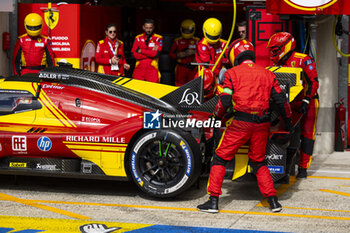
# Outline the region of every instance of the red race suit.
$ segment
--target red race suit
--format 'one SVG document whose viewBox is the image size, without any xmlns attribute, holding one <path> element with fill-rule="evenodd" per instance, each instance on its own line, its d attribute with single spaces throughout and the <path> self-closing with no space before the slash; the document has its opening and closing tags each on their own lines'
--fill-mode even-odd
<svg viewBox="0 0 350 233">
<path fill-rule="evenodd" d="M 160 74 L 158 68 L 158 58 L 162 49 L 163 45 L 163 36 L 156 34 L 152 34 L 149 38 L 143 33 L 135 37 L 135 38 L 131 52 L 132 52 L 136 60 L 135 69 L 134 68 L 133 78 L 158 83 L 160 80 Z"/>
<path fill-rule="evenodd" d="M 206 63 L 214 65 L 222 52 L 227 42 L 226 40 L 220 39 L 217 43 L 213 45 L 209 43 L 206 39 L 207 38 L 203 38 L 198 44 L 197 47 L 195 57 L 197 63 Z M 224 64 L 228 63 L 228 58 L 224 54 L 222 58 L 219 62 L 215 70 L 214 71 L 214 75 L 217 77 L 223 65 Z M 204 65 L 204 67 L 210 69 L 210 70 L 214 67 L 212 66 L 208 66 Z M 200 66 L 201 70 L 202 66 Z"/>
<path fill-rule="evenodd" d="M 195 37 L 188 39 L 182 38 L 184 37 L 180 37 L 175 39 L 170 50 L 169 55 L 169 56 L 177 61 L 177 64 L 175 70 L 175 76 L 176 86 L 180 86 L 194 79 L 197 72 L 196 66 L 190 64 L 195 61 L 195 53 L 196 47 L 199 41 L 199 38 Z M 184 57 L 179 57 L 178 53 L 182 53 L 191 54 Z"/>
<path fill-rule="evenodd" d="M 256 175 L 259 188 L 264 197 L 274 196 L 276 192 L 269 170 L 265 163 L 265 155 L 270 126 L 269 117 L 269 102 L 271 97 L 278 107 L 283 118 L 291 118 L 291 113 L 290 106 L 285 94 L 281 89 L 274 74 L 270 71 L 246 59 L 243 63 L 228 70 L 225 75 L 224 90 L 215 109 L 215 115 L 220 118 L 225 114 L 228 107 L 234 103 L 234 118 L 224 132 L 214 155 L 209 179 L 208 192 L 213 196 L 218 196 L 222 194 L 221 188 L 225 173 L 224 163 L 233 159 L 239 148 L 248 142 L 249 148 L 248 154 L 253 172 Z"/>
<path fill-rule="evenodd" d="M 126 64 L 126 62 L 124 52 L 124 43 L 121 41 L 117 39 L 113 40 L 113 41 L 107 37 L 103 40 L 99 40 L 96 50 L 96 57 L 95 55 L 96 62 L 99 66 L 98 67 L 98 72 L 111 75 L 120 76 L 124 75 L 124 64 Z M 111 62 L 112 56 L 116 56 L 120 57 L 119 63 L 115 66 L 112 66 Z"/>
<path fill-rule="evenodd" d="M 14 75 L 22 75 L 28 73 L 36 73 L 40 70 L 42 70 L 47 66 L 51 67 L 55 65 L 55 56 L 53 51 L 50 45 L 49 46 L 49 41 L 48 37 L 41 35 L 37 37 L 30 37 L 27 33 L 18 37 L 14 49 L 13 54 L 13 58 L 12 62 Z"/>
<path fill-rule="evenodd" d="M 305 168 L 309 168 L 311 161 L 311 157 L 313 153 L 313 150 L 315 139 L 317 118 L 319 106 L 319 97 L 317 91 L 319 86 L 317 70 L 316 69 L 316 65 L 312 58 L 306 54 L 295 52 L 293 52 L 286 62 L 281 66 L 288 67 L 298 67 L 302 68 L 304 72 L 303 79 L 303 84 L 304 90 L 296 98 L 291 104 L 292 110 L 298 112 L 301 105 L 303 99 L 307 99 L 309 101 L 308 110 L 306 114 L 303 118 L 301 122 L 301 135 L 300 158 L 299 167 Z"/>
</svg>

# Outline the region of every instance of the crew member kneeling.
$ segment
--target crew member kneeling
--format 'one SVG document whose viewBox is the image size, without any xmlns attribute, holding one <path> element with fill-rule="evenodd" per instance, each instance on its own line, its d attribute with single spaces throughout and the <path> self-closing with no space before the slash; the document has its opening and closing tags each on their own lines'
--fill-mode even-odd
<svg viewBox="0 0 350 233">
<path fill-rule="evenodd" d="M 251 162 L 254 174 L 256 175 L 259 188 L 264 197 L 268 197 L 268 201 L 272 212 L 279 212 L 282 208 L 276 197 L 276 193 L 270 173 L 265 163 L 265 154 L 270 125 L 269 108 L 270 97 L 277 105 L 281 115 L 285 119 L 286 130 L 292 130 L 291 119 L 291 109 L 285 94 L 281 89 L 274 74 L 270 71 L 254 63 L 255 59 L 254 47 L 250 42 L 244 39 L 238 39 L 232 43 L 229 49 L 229 57 L 230 61 L 234 67 L 228 70 L 225 75 L 224 86 L 224 90 L 215 109 L 214 116 L 220 119 L 225 115 L 226 111 L 232 107 L 234 101 L 234 118 L 223 134 L 219 144 L 213 157 L 209 180 L 209 184 L 207 190 L 210 195 L 209 200 L 203 204 L 197 206 L 198 210 L 206 212 L 214 213 L 218 212 L 218 201 L 219 197 L 222 193 L 221 188 L 225 174 L 225 164 L 233 158 L 241 146 L 248 142 L 249 146 L 248 156 Z"/>
</svg>

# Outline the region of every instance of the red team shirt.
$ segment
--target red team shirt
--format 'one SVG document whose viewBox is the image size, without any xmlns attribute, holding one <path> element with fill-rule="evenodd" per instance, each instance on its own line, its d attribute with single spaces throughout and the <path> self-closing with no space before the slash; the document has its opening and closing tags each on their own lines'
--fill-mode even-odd
<svg viewBox="0 0 350 233">
<path fill-rule="evenodd" d="M 119 76 L 120 75 L 124 75 L 124 64 L 126 64 L 126 62 L 124 52 L 124 43 L 118 39 L 114 40 L 113 41 L 106 37 L 104 40 L 99 41 L 96 51 L 96 56 L 95 58 L 97 63 L 99 64 L 98 71 L 100 73 Z M 119 70 L 112 70 L 111 67 L 111 59 L 114 55 L 116 56 L 120 55 L 120 59 L 118 65 Z"/>
<path fill-rule="evenodd" d="M 199 63 L 204 63 L 215 64 L 218 58 L 223 51 L 224 48 L 227 42 L 226 40 L 221 39 L 214 45 L 209 44 L 209 43 L 204 37 L 198 44 L 196 52 L 196 61 Z M 219 63 L 213 73 L 217 76 L 219 73 L 223 65 L 224 64 L 228 63 L 228 59 L 224 54 L 224 56 L 219 62 Z M 213 66 L 208 67 L 211 69 L 212 67 Z"/>
<path fill-rule="evenodd" d="M 55 66 L 55 56 L 50 46 L 48 37 L 41 35 L 37 37 L 33 38 L 26 34 L 23 35 L 18 37 L 13 53 L 13 71 L 15 75 L 22 75 L 28 73 L 36 73 L 40 70 L 44 69 L 46 65 L 51 66 Z"/>
</svg>

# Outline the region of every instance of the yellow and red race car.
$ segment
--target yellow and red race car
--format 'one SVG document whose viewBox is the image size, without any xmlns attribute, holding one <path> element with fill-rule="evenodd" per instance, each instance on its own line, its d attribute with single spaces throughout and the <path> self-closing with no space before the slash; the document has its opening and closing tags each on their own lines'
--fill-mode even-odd
<svg viewBox="0 0 350 233">
<path fill-rule="evenodd" d="M 180 120 L 190 109 L 201 104 L 200 89 L 200 79 L 181 88 L 135 80 L 127 78 L 111 76 L 65 67 L 48 68 L 36 74 L 29 74 L 0 79 L 0 172 L 12 174 L 31 174 L 52 176 L 133 179 L 142 190 L 151 195 L 161 197 L 173 196 L 188 188 L 199 177 L 202 161 L 202 154 L 199 149 L 200 129 L 184 129 L 169 126 Z M 166 128 L 160 128 L 160 122 L 170 125 Z M 164 115 L 173 116 L 172 120 L 164 120 Z"/>
<path fill-rule="evenodd" d="M 203 104 L 203 80 L 198 78 L 180 87 L 176 87 L 95 73 L 63 66 L 45 69 L 37 74 L 28 74 L 0 79 L 0 174 L 19 174 L 107 179 L 133 179 L 139 188 L 150 195 L 158 197 L 169 197 L 179 194 L 191 186 L 198 178 L 209 162 L 212 150 L 209 135 L 213 128 L 219 128 L 222 123 L 208 118 L 215 106 L 217 99 L 210 100 Z M 272 155 L 267 151 L 276 181 L 286 175 L 286 154 Z M 233 179 L 249 172 L 247 160 L 244 156 L 244 147 L 235 158 Z M 298 79 L 292 78 L 294 82 L 291 86 L 298 86 Z"/>
</svg>

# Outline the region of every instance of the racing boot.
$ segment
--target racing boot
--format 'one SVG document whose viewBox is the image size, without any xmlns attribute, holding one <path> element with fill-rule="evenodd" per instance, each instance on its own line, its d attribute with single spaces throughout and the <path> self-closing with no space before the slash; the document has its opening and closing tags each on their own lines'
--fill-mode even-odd
<svg viewBox="0 0 350 233">
<path fill-rule="evenodd" d="M 199 211 L 211 213 L 218 213 L 218 205 L 219 197 L 214 196 L 210 196 L 208 201 L 202 204 L 197 206 L 197 208 Z"/>
<path fill-rule="evenodd" d="M 281 205 L 278 201 L 278 198 L 275 196 L 269 196 L 268 198 L 268 202 L 270 206 L 271 211 L 274 212 L 280 212 L 282 210 L 282 206 Z"/>
<path fill-rule="evenodd" d="M 303 178 L 307 178 L 307 169 L 305 168 L 299 167 L 298 169 L 298 173 L 296 177 L 296 178 L 300 179 Z"/>
</svg>

